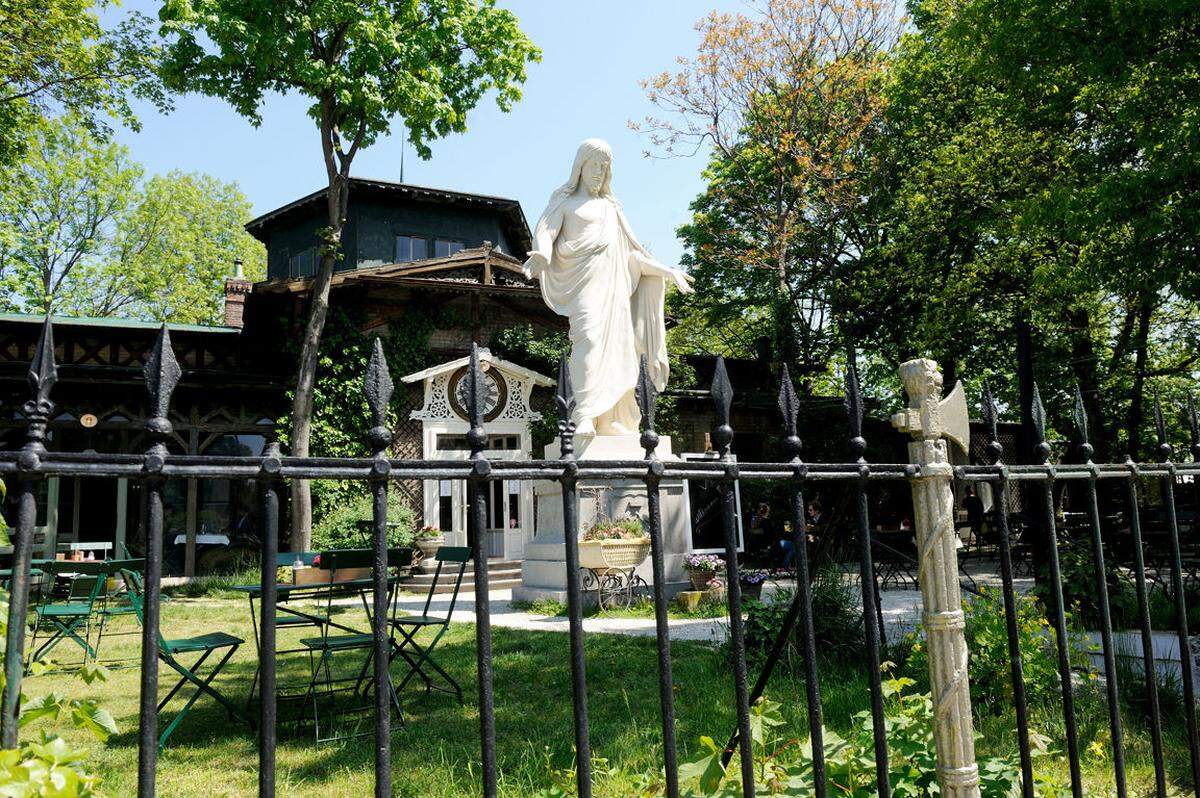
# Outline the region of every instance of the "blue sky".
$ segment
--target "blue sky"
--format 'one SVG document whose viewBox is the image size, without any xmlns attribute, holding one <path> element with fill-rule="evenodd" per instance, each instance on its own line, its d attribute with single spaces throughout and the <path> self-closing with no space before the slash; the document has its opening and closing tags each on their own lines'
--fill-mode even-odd
<svg viewBox="0 0 1200 798">
<path fill-rule="evenodd" d="M 677 57 L 693 55 L 698 41 L 693 24 L 711 9 L 736 11 L 745 7 L 735 0 L 498 0 L 519 16 L 524 30 L 543 51 L 543 62 L 532 65 L 522 101 L 508 114 L 501 113 L 489 97 L 468 117 L 468 133 L 433 142 L 433 158 L 423 162 L 409 149 L 405 157 L 404 179 L 411 183 L 516 198 L 533 226 L 551 191 L 565 179 L 578 142 L 592 135 L 607 139 L 614 148 L 614 188 L 642 242 L 663 262 L 676 263 L 682 250 L 673 231 L 688 218 L 688 204 L 700 192 L 703 158 L 646 158 L 649 140 L 629 129 L 628 122 L 653 112 L 637 82 L 673 66 Z M 218 100 L 192 95 L 177 99 L 175 112 L 164 117 L 149 107 L 141 109 L 142 132 L 119 130 L 117 137 L 150 172 L 199 171 L 239 183 L 259 214 L 324 186 L 317 131 L 305 114 L 306 102 L 297 96 L 272 96 L 263 107 L 263 124 L 256 129 Z M 353 175 L 399 180 L 403 136 L 385 138 L 355 158 Z M 139 0 L 123 5 L 154 15 L 156 3 Z"/>
</svg>

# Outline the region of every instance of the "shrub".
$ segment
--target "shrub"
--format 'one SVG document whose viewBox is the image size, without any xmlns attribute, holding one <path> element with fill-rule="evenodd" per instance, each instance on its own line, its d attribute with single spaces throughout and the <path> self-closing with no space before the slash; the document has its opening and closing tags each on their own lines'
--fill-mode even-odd
<svg viewBox="0 0 1200 798">
<path fill-rule="evenodd" d="M 369 545 L 369 535 L 365 535 L 359 526 L 360 522 L 373 520 L 373 497 L 368 493 L 359 494 L 329 508 L 313 526 L 312 537 L 312 548 L 317 551 L 334 549 L 359 548 Z M 388 540 L 389 546 L 410 546 L 415 538 L 416 516 L 412 509 L 404 503 L 398 492 L 388 491 L 388 521 L 399 526 L 389 529 Z"/>
<path fill-rule="evenodd" d="M 59 796 L 63 798 L 100 798 L 101 777 L 88 772 L 85 762 L 86 750 L 76 748 L 62 738 L 48 731 L 42 731 L 37 740 L 23 740 L 18 749 L 0 751 L 0 796 Z M 102 744 L 119 731 L 110 713 L 99 706 L 93 698 L 82 698 L 54 693 L 31 699 L 22 692 L 20 703 L 20 728 L 40 719 L 56 722 L 69 722 L 74 728 L 86 730 Z M 88 664 L 76 672 L 87 686 L 107 679 L 107 671 L 101 665 Z M 7 593 L 0 594 L 0 657 L 6 636 L 8 612 Z M 47 674 L 59 668 L 54 662 L 40 662 L 33 665 L 33 674 Z M 4 687 L 4 674 L 0 673 L 0 688 Z"/>
<path fill-rule="evenodd" d="M 883 685 L 890 757 L 889 774 L 893 795 L 926 798 L 941 794 L 936 777 L 937 760 L 932 731 L 934 724 L 932 697 L 928 694 L 912 693 L 913 680 L 900 677 L 885 677 Z M 755 757 L 756 781 L 761 787 L 760 795 L 812 795 L 815 789 L 811 753 L 811 741 L 787 741 L 780 732 L 787 725 L 778 703 L 763 699 L 753 709 L 751 726 Z M 823 730 L 827 783 L 831 795 L 847 798 L 869 798 L 876 795 L 872 722 L 869 710 L 856 714 L 854 725 L 845 739 L 828 729 Z M 680 779 L 695 786 L 693 795 L 729 798 L 742 795 L 740 785 L 721 765 L 722 749 L 709 737 L 703 737 L 700 744 L 707 751 L 700 759 L 680 766 Z M 1008 798 L 1019 789 L 1020 770 L 1016 755 L 1005 757 L 979 757 L 980 789 L 982 798 Z M 1039 779 L 1038 795 L 1055 796 L 1062 792 L 1057 784 Z M 1050 755 L 1039 739 L 1034 757 Z"/>
<path fill-rule="evenodd" d="M 969 655 L 969 677 L 974 705 L 980 709 L 985 707 L 995 715 L 1011 710 L 1013 697 L 1005 611 L 1002 592 L 984 587 L 978 595 L 965 603 L 965 634 Z M 1030 705 L 1048 705 L 1058 700 L 1061 688 L 1057 669 L 1056 639 L 1041 600 L 1032 595 L 1017 595 L 1016 600 L 1018 639 L 1027 699 Z M 1068 630 L 1071 662 L 1077 671 L 1091 672 L 1085 637 L 1078 628 L 1073 615 L 1068 612 Z M 923 684 L 928 678 L 928 656 L 926 643 L 915 634 L 910 638 L 911 646 L 905 671 Z"/>
<path fill-rule="evenodd" d="M 856 657 L 864 644 L 863 618 L 859 598 L 853 585 L 847 582 L 837 570 L 827 569 L 817 572 L 811 583 L 812 610 L 817 650 L 835 657 L 847 652 Z M 745 638 L 748 661 L 757 665 L 767 655 L 782 627 L 794 594 L 793 590 L 781 589 L 776 592 L 771 602 L 750 600 L 746 602 Z M 802 663 L 803 647 L 799 622 L 790 636 L 779 666 L 787 670 L 798 669 Z"/>
</svg>

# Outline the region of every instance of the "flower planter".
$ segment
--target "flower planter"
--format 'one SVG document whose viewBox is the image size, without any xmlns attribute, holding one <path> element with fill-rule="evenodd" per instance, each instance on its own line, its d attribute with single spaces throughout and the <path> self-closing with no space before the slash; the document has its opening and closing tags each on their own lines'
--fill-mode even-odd
<svg viewBox="0 0 1200 798">
<path fill-rule="evenodd" d="M 631 569 L 641 564 L 647 557 L 650 551 L 650 538 L 637 538 L 633 539 L 622 539 L 581 541 L 579 545 L 579 566 L 602 573 L 612 569 Z"/>
<path fill-rule="evenodd" d="M 698 591 L 702 592 L 707 590 L 709 584 L 716 576 L 715 571 L 689 571 L 688 574 L 691 585 L 694 591 Z"/>
<path fill-rule="evenodd" d="M 743 598 L 747 598 L 761 599 L 761 596 L 764 582 L 760 582 L 752 583 L 741 582 L 741 591 Z"/>
<path fill-rule="evenodd" d="M 437 552 L 445 543 L 445 538 L 443 534 L 442 536 L 423 538 L 417 538 L 414 542 L 416 546 L 421 552 L 424 558 L 431 558 L 435 557 Z"/>
</svg>

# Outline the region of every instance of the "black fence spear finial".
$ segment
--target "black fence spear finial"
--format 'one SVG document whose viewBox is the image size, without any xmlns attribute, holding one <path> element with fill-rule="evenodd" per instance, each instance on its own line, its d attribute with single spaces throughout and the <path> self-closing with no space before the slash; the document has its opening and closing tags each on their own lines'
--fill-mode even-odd
<svg viewBox="0 0 1200 798">
<path fill-rule="evenodd" d="M 372 417 L 372 427 L 367 435 L 373 450 L 376 454 L 384 452 L 391 443 L 391 432 L 387 425 L 387 413 L 394 390 L 394 385 L 385 356 L 381 339 L 376 337 L 374 341 L 372 351 L 364 377 L 363 386 L 364 394 Z"/>
<path fill-rule="evenodd" d="M 646 355 L 642 353 L 639 363 L 639 374 L 635 389 L 635 398 L 640 411 L 643 429 L 640 440 L 640 444 L 645 451 L 647 459 L 651 458 L 657 448 L 659 440 L 655 425 L 656 404 L 658 392 L 649 373 L 648 360 Z"/>
<path fill-rule="evenodd" d="M 1188 420 L 1190 432 L 1191 444 L 1191 451 L 1193 462 L 1200 462 L 1200 420 L 1194 395 L 1189 392 L 1188 399 Z"/>
<path fill-rule="evenodd" d="M 985 377 L 983 387 L 983 394 L 981 399 L 980 412 L 988 435 L 987 454 L 990 464 L 997 464 L 1003 455 L 1003 447 L 999 440 L 998 431 L 998 425 L 999 407 L 990 388 L 989 382 Z"/>
<path fill-rule="evenodd" d="M 573 417 L 576 405 L 570 372 L 568 355 L 564 354 L 560 358 L 555 398 L 555 403 L 558 416 L 558 429 L 560 437 L 560 454 L 565 459 L 570 459 L 574 457 L 574 448 L 573 439 L 576 427 Z"/>
<path fill-rule="evenodd" d="M 173 352 L 169 331 L 164 322 L 144 366 L 144 374 L 150 402 L 151 417 L 147 421 L 147 427 L 155 442 L 165 453 L 165 442 L 173 430 L 169 420 L 169 410 L 172 397 L 182 375 L 182 370 Z"/>
<path fill-rule="evenodd" d="M 1049 462 L 1051 450 L 1050 446 L 1046 440 L 1046 419 L 1045 410 L 1036 381 L 1032 388 L 1032 404 L 1031 413 L 1034 435 L 1036 442 L 1034 449 L 1036 457 L 1039 463 L 1044 464 Z"/>
<path fill-rule="evenodd" d="M 1077 382 L 1075 386 L 1073 412 L 1074 420 L 1080 440 L 1079 447 L 1085 463 L 1091 463 L 1094 449 L 1090 443 L 1087 414 L 1081 389 Z"/>
<path fill-rule="evenodd" d="M 867 445 L 863 433 L 863 419 L 864 413 L 860 385 L 857 371 L 855 350 L 850 346 L 847 351 L 847 369 L 845 377 L 845 406 L 847 413 L 851 435 L 850 444 L 852 455 L 857 462 L 864 462 Z"/>
<path fill-rule="evenodd" d="M 797 395 L 791 379 L 788 367 L 785 363 L 781 368 L 780 385 L 780 390 L 778 398 L 778 406 L 782 416 L 786 433 L 784 444 L 785 451 L 790 460 L 799 461 L 802 442 L 798 434 L 798 426 L 799 404 Z"/>
<path fill-rule="evenodd" d="M 1167 439 L 1167 434 L 1165 420 L 1162 408 L 1161 398 L 1157 392 L 1154 394 L 1154 420 L 1157 444 L 1160 460 L 1164 462 L 1171 460 L 1173 454 L 1173 450 Z"/>
<path fill-rule="evenodd" d="M 731 456 L 731 446 L 734 434 L 730 421 L 730 413 L 733 396 L 733 390 L 727 372 L 723 356 L 718 355 L 715 366 L 711 389 L 716 411 L 717 425 L 714 431 L 713 443 L 717 452 L 723 459 Z"/>
</svg>

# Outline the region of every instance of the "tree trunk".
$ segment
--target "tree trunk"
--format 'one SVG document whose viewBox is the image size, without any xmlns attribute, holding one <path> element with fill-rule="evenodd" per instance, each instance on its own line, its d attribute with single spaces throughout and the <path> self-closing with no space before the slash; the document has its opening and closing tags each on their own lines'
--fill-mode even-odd
<svg viewBox="0 0 1200 798">
<path fill-rule="evenodd" d="M 1140 449 L 1140 429 L 1144 420 L 1143 400 L 1148 357 L 1148 340 L 1154 305 L 1153 296 L 1143 295 L 1140 299 L 1137 311 L 1137 329 L 1134 343 L 1135 353 L 1135 369 L 1126 426 L 1128 456 L 1135 462 L 1139 461 Z"/>
<path fill-rule="evenodd" d="M 319 348 L 328 311 L 331 282 L 340 249 L 341 237 L 348 201 L 348 174 L 354 146 L 350 155 L 339 155 L 340 165 L 334 161 L 336 133 L 332 98 L 324 98 L 321 129 L 323 150 L 328 178 L 327 205 L 329 226 L 322 234 L 323 241 L 320 265 L 314 280 L 309 302 L 309 313 L 302 344 L 302 349 L 292 410 L 292 434 L 290 444 L 290 455 L 305 458 L 309 453 L 316 372 L 319 356 Z M 312 520 L 312 501 L 309 480 L 295 479 L 291 486 L 292 516 L 292 550 L 296 552 L 308 551 L 311 546 Z"/>
</svg>

